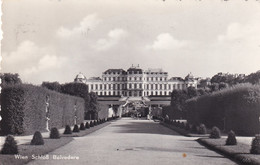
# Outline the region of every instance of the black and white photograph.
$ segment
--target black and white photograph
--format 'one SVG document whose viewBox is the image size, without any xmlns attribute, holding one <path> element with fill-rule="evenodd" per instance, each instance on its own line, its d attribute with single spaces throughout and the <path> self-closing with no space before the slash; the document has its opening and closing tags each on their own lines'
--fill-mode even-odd
<svg viewBox="0 0 260 165">
<path fill-rule="evenodd" d="M 260 165 L 260 0 L 254 0 L 76 0 L 1 0 L 0 89 L 0 165 L 121 165 Z"/>
</svg>

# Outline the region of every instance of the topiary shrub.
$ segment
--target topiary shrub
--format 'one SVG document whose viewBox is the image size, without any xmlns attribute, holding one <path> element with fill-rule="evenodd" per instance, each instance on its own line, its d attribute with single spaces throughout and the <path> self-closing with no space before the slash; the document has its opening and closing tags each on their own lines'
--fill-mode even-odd
<svg viewBox="0 0 260 165">
<path fill-rule="evenodd" d="M 90 123 L 90 127 L 94 127 L 94 124 L 91 120 Z"/>
<path fill-rule="evenodd" d="M 87 129 L 91 128 L 90 127 L 89 123 L 87 122 L 86 121 L 85 128 Z"/>
<path fill-rule="evenodd" d="M 76 125 L 78 124 L 74 125 L 73 132 L 80 132 L 78 125 Z"/>
<path fill-rule="evenodd" d="M 206 126 L 204 124 L 200 124 L 198 128 L 198 133 L 201 134 L 206 134 L 207 132 Z"/>
<path fill-rule="evenodd" d="M 194 133 L 198 133 L 198 128 L 194 123 L 191 127 L 191 132 Z"/>
<path fill-rule="evenodd" d="M 59 139 L 60 137 L 60 135 L 58 130 L 55 126 L 54 128 L 51 128 L 50 137 L 52 139 Z"/>
<path fill-rule="evenodd" d="M 95 127 L 97 124 L 96 120 L 95 119 L 93 123 Z"/>
<path fill-rule="evenodd" d="M 237 145 L 237 142 L 235 134 L 232 130 L 230 132 L 229 130 L 228 137 L 226 140 L 226 145 Z"/>
<path fill-rule="evenodd" d="M 84 123 L 81 123 L 80 126 L 80 130 L 85 130 L 85 128 Z"/>
<path fill-rule="evenodd" d="M 43 145 L 44 143 L 44 141 L 42 135 L 39 131 L 37 131 L 35 132 L 30 144 L 33 145 Z"/>
<path fill-rule="evenodd" d="M 17 143 L 12 135 L 8 135 L 5 140 L 5 142 L 1 151 L 1 154 L 18 154 L 18 148 Z"/>
<path fill-rule="evenodd" d="M 68 125 L 66 125 L 65 129 L 64 134 L 72 134 L 72 131 L 70 126 Z"/>
<path fill-rule="evenodd" d="M 260 136 L 258 135 L 256 135 L 255 138 L 252 139 L 251 147 L 250 152 L 252 154 L 260 154 Z"/>
<path fill-rule="evenodd" d="M 191 129 L 191 125 L 188 123 L 186 123 L 185 128 L 185 130 L 190 131 Z"/>
<path fill-rule="evenodd" d="M 218 127 L 213 127 L 209 137 L 214 139 L 218 139 L 221 138 L 221 133 Z"/>
</svg>

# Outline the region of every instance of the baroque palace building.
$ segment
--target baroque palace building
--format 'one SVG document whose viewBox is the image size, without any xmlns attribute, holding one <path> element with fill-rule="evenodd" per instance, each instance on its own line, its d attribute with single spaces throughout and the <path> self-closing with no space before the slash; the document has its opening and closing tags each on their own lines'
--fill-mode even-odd
<svg viewBox="0 0 260 165">
<path fill-rule="evenodd" d="M 74 82 L 86 83 L 88 86 L 90 92 L 95 92 L 99 96 L 113 96 L 130 97 L 153 96 L 169 96 L 172 90 L 181 90 L 191 86 L 197 88 L 198 80 L 193 77 L 190 72 L 184 79 L 180 77 L 176 77 L 168 78 L 168 72 L 166 72 L 161 69 L 152 69 L 144 70 L 137 66 L 132 65 L 127 71 L 120 69 L 109 69 L 102 73 L 102 77 L 92 77 L 88 79 L 81 73 L 78 74 L 74 80 Z"/>
</svg>

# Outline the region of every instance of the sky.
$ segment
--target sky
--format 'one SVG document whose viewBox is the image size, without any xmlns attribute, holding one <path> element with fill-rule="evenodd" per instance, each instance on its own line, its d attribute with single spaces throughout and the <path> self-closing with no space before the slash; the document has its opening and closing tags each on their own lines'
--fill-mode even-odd
<svg viewBox="0 0 260 165">
<path fill-rule="evenodd" d="M 190 72 L 196 77 L 211 77 L 219 72 L 248 74 L 260 70 L 260 1 L 256 0 L 247 1 L 243 0 L 164 0 L 94 0 L 36 0 L 3 0 L 2 9 L 2 23 L 3 37 L 1 45 L 2 60 L 1 65 L 1 72 L 18 73 L 23 82 L 35 84 L 40 84 L 44 81 L 57 81 L 61 83 L 72 82 L 77 74 L 81 72 L 87 77 L 102 76 L 102 72 L 110 68 L 127 70 L 132 65 L 138 65 L 145 70 L 149 68 L 161 68 L 169 73 L 169 77 L 179 76 L 184 77 Z"/>
</svg>

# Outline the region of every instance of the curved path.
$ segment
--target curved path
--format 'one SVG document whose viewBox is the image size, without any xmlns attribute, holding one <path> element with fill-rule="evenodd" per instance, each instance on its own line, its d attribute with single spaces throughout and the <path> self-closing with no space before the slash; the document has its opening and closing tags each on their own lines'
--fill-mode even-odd
<svg viewBox="0 0 260 165">
<path fill-rule="evenodd" d="M 232 161 L 214 152 L 207 149 L 194 141 L 195 138 L 181 136 L 175 132 L 155 122 L 146 120 L 137 120 L 129 118 L 125 118 L 112 122 L 111 124 L 91 134 L 84 137 L 75 138 L 75 140 L 68 144 L 50 153 L 49 154 L 50 160 L 36 160 L 29 163 L 30 164 L 51 164 L 55 165 L 62 164 L 69 164 L 105 165 L 163 165 L 210 165 L 215 164 L 228 165 L 237 164 Z M 68 157 L 73 158 L 79 157 L 79 160 L 59 160 L 53 159 L 53 156 L 64 158 Z"/>
</svg>

